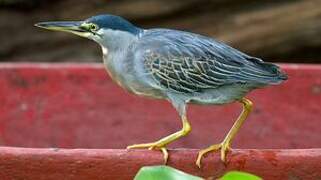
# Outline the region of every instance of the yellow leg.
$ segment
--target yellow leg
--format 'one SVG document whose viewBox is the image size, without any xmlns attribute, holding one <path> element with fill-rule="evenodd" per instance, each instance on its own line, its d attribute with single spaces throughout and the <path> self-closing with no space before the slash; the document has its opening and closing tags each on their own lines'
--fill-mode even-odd
<svg viewBox="0 0 321 180">
<path fill-rule="evenodd" d="M 251 101 L 245 98 L 239 101 L 243 104 L 243 110 L 242 112 L 230 130 L 224 139 L 222 143 L 218 144 L 215 144 L 207 148 L 200 151 L 197 158 L 196 164 L 200 169 L 201 165 L 201 160 L 204 155 L 211 151 L 215 151 L 220 149 L 221 153 L 221 159 L 224 163 L 226 159 L 226 154 L 229 149 L 230 151 L 230 145 L 236 134 L 245 120 L 248 116 L 252 109 L 253 104 L 252 103 Z"/>
<path fill-rule="evenodd" d="M 163 154 L 165 163 L 166 164 L 168 157 L 168 153 L 166 147 L 166 145 L 182 137 L 187 135 L 191 130 L 191 126 L 188 121 L 185 115 L 184 115 L 181 117 L 183 126 L 181 130 L 177 132 L 163 138 L 155 142 L 143 144 L 135 144 L 127 147 L 127 149 L 140 148 L 147 148 L 151 150 L 154 149 L 161 150 Z"/>
</svg>

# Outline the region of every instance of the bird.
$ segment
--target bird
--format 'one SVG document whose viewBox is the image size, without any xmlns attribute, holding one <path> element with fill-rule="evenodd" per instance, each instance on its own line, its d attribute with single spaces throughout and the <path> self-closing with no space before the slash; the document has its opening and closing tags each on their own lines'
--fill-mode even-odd
<svg viewBox="0 0 321 180">
<path fill-rule="evenodd" d="M 267 86 L 280 84 L 288 78 L 287 74 L 277 65 L 266 62 L 259 58 L 248 55 L 216 39 L 195 33 L 180 30 L 161 28 L 153 28 L 147 29 L 136 26 L 124 18 L 110 14 L 99 14 L 80 21 L 52 21 L 35 23 L 35 26 L 49 30 L 69 32 L 94 41 L 101 45 L 104 66 L 113 81 L 126 90 L 137 95 L 157 99 L 164 99 L 170 102 L 177 111 L 182 123 L 180 130 L 154 142 L 130 145 L 127 149 L 143 148 L 162 151 L 165 164 L 169 157 L 167 145 L 189 134 L 192 128 L 187 117 L 187 106 L 191 104 L 214 105 L 222 105 L 235 102 L 241 103 L 243 108 L 241 113 L 221 143 L 215 144 L 199 151 L 196 161 L 196 166 L 201 167 L 201 159 L 208 153 L 214 151 L 219 151 L 221 160 L 226 163 L 226 155 L 231 149 L 231 143 L 244 122 L 252 111 L 253 103 L 245 96 L 253 90 Z"/>
</svg>

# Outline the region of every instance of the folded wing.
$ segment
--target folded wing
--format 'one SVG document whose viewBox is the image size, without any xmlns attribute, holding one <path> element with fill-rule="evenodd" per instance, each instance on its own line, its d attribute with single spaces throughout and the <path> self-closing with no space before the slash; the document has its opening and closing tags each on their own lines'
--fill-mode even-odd
<svg viewBox="0 0 321 180">
<path fill-rule="evenodd" d="M 206 37 L 190 33 L 178 31 L 157 29 L 153 30 L 143 36 L 144 41 L 139 44 L 144 50 L 143 54 L 144 64 L 148 72 L 160 86 L 174 91 L 186 93 L 200 92 L 205 89 L 213 89 L 225 85 L 238 83 L 257 84 L 257 86 L 263 86 L 269 84 L 276 84 L 287 78 L 276 65 L 264 62 L 261 60 L 247 55 L 222 43 Z"/>
</svg>

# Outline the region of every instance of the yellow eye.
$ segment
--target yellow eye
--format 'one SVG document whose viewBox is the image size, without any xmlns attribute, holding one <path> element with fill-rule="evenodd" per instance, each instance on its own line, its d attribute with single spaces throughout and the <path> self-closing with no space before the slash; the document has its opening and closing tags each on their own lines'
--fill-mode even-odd
<svg viewBox="0 0 321 180">
<path fill-rule="evenodd" d="M 98 25 L 94 24 L 90 24 L 89 27 L 91 31 L 97 31 L 99 29 Z"/>
</svg>

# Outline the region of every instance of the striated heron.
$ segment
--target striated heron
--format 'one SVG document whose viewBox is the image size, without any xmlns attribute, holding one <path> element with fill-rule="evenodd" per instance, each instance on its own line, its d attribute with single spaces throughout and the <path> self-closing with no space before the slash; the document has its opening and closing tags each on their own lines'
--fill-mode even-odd
<svg viewBox="0 0 321 180">
<path fill-rule="evenodd" d="M 139 95 L 161 99 L 167 99 L 173 105 L 180 115 L 182 123 L 182 129 L 155 142 L 128 146 L 128 148 L 144 148 L 162 150 L 166 164 L 168 156 L 166 145 L 188 134 L 191 130 L 191 126 L 186 116 L 186 108 L 189 103 L 195 104 L 218 105 L 239 101 L 243 106 L 243 110 L 238 118 L 222 142 L 211 146 L 199 152 L 196 164 L 200 167 L 202 156 L 211 151 L 220 150 L 222 162 L 226 160 L 226 154 L 233 139 L 252 109 L 252 102 L 244 97 L 251 90 L 273 84 L 278 84 L 287 79 L 287 75 L 277 66 L 270 63 L 263 62 L 261 59 L 249 56 L 223 43 L 208 37 L 188 32 L 168 29 L 143 29 L 135 26 L 121 17 L 107 14 L 94 16 L 82 21 L 62 21 L 37 23 L 36 26 L 46 29 L 69 32 L 95 41 L 102 47 L 104 64 L 111 78 L 122 87 L 132 93 Z"/>
</svg>

